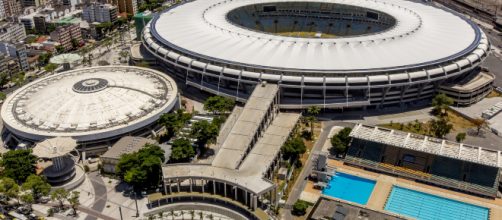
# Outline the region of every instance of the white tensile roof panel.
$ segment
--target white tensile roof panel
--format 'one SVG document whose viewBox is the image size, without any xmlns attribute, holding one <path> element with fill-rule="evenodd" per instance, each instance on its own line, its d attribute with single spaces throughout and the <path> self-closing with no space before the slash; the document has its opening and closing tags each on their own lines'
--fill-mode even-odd
<svg viewBox="0 0 502 220">
<path fill-rule="evenodd" d="M 189 2 L 169 10 L 161 15 L 152 27 L 158 34 L 159 41 L 167 42 L 188 52 L 213 59 L 227 62 L 266 67 L 277 68 L 311 70 L 337 70 L 341 71 L 392 68 L 422 64 L 450 58 L 462 53 L 476 43 L 477 37 L 475 28 L 465 20 L 453 13 L 418 2 L 395 0 L 378 0 L 374 1 L 362 0 L 242 0 L 235 1 L 205 0 Z M 336 3 L 368 8 L 386 13 L 396 18 L 397 22 L 396 26 L 386 31 L 364 36 L 332 38 L 304 38 L 286 37 L 249 30 L 230 23 L 225 17 L 228 12 L 244 5 L 284 1 L 308 1 Z"/>
</svg>

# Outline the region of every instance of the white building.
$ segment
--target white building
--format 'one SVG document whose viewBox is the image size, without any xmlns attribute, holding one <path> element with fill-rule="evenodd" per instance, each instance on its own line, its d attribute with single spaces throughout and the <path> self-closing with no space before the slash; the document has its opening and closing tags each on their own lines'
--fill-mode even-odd
<svg viewBox="0 0 502 220">
<path fill-rule="evenodd" d="M 26 37 L 26 32 L 23 25 L 19 23 L 7 22 L 0 22 L 0 40 L 1 42 L 12 41 L 16 42 L 24 40 Z"/>
<path fill-rule="evenodd" d="M 90 23 L 95 22 L 112 22 L 116 21 L 117 17 L 117 7 L 109 4 L 100 4 L 94 3 L 96 4 L 92 4 L 87 7 L 83 9 L 82 15 L 82 19 Z"/>
<path fill-rule="evenodd" d="M 28 62 L 26 48 L 22 42 L 15 43 L 1 42 L 0 43 L 0 52 L 18 60 L 20 67 L 23 71 L 27 71 L 29 68 L 29 64 Z"/>
<path fill-rule="evenodd" d="M 6 13 L 4 4 L 5 0 L 0 0 L 0 20 L 2 20 L 6 17 Z"/>
<path fill-rule="evenodd" d="M 7 98 L 2 106 L 1 114 L 6 130 L 5 143 L 36 142 L 53 137 L 71 137 L 77 140 L 79 144 L 86 148 L 86 152 L 92 148 L 96 150 L 106 148 L 111 143 L 126 135 L 143 136 L 150 134 L 158 128 L 157 119 L 163 114 L 172 110 L 177 103 L 177 86 L 173 79 L 161 72 L 150 69 L 126 66 L 100 66 L 73 70 L 56 74 L 38 79 L 18 89 Z"/>
</svg>

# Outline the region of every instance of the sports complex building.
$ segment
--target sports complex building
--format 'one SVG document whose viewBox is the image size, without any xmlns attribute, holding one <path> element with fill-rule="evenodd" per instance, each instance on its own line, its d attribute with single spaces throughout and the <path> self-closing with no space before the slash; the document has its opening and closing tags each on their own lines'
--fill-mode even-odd
<svg viewBox="0 0 502 220">
<path fill-rule="evenodd" d="M 502 152 L 484 148 L 416 134 L 359 124 L 354 127 L 351 133 L 352 141 L 344 161 L 345 163 L 371 170 L 412 179 L 431 184 L 472 194 L 493 198 L 497 197 L 500 174 L 500 168 L 502 168 Z"/>
<path fill-rule="evenodd" d="M 30 144 L 54 137 L 71 137 L 76 140 L 81 147 L 86 148 L 88 153 L 94 148 L 101 150 L 106 150 L 108 145 L 123 136 L 130 135 L 144 136 L 151 134 L 158 127 L 156 122 L 160 115 L 173 109 L 177 103 L 177 87 L 174 81 L 163 73 L 150 69 L 125 66 L 103 66 L 72 70 L 52 75 L 38 79 L 20 88 L 7 97 L 1 109 L 1 114 L 5 128 L 2 134 L 2 138 L 7 145 L 15 145 L 21 143 Z"/>
<path fill-rule="evenodd" d="M 256 84 L 262 81 L 279 85 L 281 109 L 298 109 L 314 105 L 327 108 L 383 107 L 389 105 L 419 104 L 428 101 L 437 91 L 446 90 L 460 104 L 471 104 L 483 97 L 491 91 L 493 76 L 479 77 L 479 65 L 487 57 L 490 47 L 487 37 L 476 24 L 453 11 L 436 7 L 422 1 L 380 0 L 207 0 L 203 1 L 190 1 L 170 8 L 156 16 L 143 30 L 142 40 L 146 48 L 168 72 L 190 85 L 215 94 L 232 97 L 239 101 L 247 100 Z"/>
</svg>

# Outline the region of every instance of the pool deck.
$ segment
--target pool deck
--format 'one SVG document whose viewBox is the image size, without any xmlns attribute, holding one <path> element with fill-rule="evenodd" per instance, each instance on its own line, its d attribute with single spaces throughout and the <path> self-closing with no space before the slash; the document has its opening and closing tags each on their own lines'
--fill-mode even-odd
<svg viewBox="0 0 502 220">
<path fill-rule="evenodd" d="M 411 180 L 395 177 L 373 172 L 350 166 L 344 165 L 343 162 L 334 160 L 328 160 L 328 165 L 332 167 L 336 167 L 338 171 L 365 178 L 375 180 L 376 184 L 366 206 L 371 209 L 385 212 L 384 207 L 388 197 L 394 185 L 439 196 L 456 200 L 488 208 L 490 209 L 490 220 L 502 219 L 502 199 L 498 198 L 494 199 L 483 198 L 463 193 L 416 182 Z M 307 184 L 303 192 L 308 192 L 309 195 L 315 194 L 320 195 L 322 191 L 313 189 L 313 184 Z"/>
</svg>

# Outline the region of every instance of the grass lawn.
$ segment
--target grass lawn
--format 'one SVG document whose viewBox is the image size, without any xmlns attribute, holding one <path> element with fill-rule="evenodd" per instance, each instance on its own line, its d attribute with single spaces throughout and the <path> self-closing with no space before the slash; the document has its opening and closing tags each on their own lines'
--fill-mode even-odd
<svg viewBox="0 0 502 220">
<path fill-rule="evenodd" d="M 486 97 L 486 98 L 501 97 L 502 97 L 502 94 L 496 91 L 497 90 L 492 90 Z"/>
<path fill-rule="evenodd" d="M 378 126 L 396 130 L 402 130 L 400 131 L 415 133 L 424 135 L 433 136 L 429 131 L 429 124 L 426 122 L 415 121 L 411 121 L 406 123 L 402 123 L 382 124 Z M 453 130 L 449 133 L 455 133 L 466 132 L 470 128 L 475 128 L 476 126 L 470 121 L 452 110 L 448 109 L 447 112 L 448 116 L 448 120 L 453 126 Z M 419 122 L 422 125 L 418 125 Z"/>
</svg>

